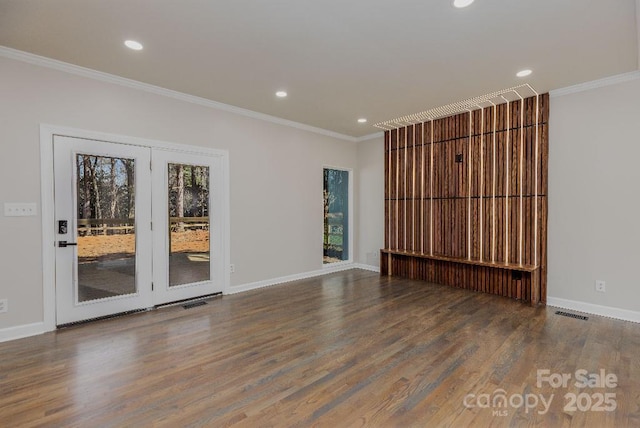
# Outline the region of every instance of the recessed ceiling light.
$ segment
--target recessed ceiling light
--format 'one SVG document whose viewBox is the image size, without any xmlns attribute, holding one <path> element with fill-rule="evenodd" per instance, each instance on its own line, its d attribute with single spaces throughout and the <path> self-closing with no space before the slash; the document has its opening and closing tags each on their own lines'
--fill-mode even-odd
<svg viewBox="0 0 640 428">
<path fill-rule="evenodd" d="M 532 74 L 532 70 L 528 69 L 524 69 L 526 70 L 522 70 L 517 73 L 516 74 L 517 77 L 524 77 L 528 76 Z"/>
<path fill-rule="evenodd" d="M 475 1 L 473 0 L 454 0 L 453 3 L 453 5 L 457 8 L 462 8 L 466 7 L 470 5 Z"/>
<path fill-rule="evenodd" d="M 276 91 L 276 96 L 280 98 L 288 97 L 287 96 L 287 92 L 283 91 L 278 91 L 277 93 Z"/>
<path fill-rule="evenodd" d="M 356 121 L 358 121 L 358 123 L 366 123 L 367 121 L 367 119 L 365 118 L 360 118 Z"/>
<path fill-rule="evenodd" d="M 141 50 L 143 49 L 143 45 L 140 43 L 136 41 L 132 40 L 126 40 L 124 43 L 127 47 L 133 50 Z"/>
</svg>

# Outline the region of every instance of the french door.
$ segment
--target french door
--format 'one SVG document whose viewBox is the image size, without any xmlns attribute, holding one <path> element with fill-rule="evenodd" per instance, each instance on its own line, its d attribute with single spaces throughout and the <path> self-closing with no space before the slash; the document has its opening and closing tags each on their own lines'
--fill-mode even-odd
<svg viewBox="0 0 640 428">
<path fill-rule="evenodd" d="M 223 283 L 222 230 L 222 218 L 219 214 L 222 203 L 221 187 L 214 184 L 222 182 L 221 158 L 213 156 L 205 156 L 166 150 L 153 150 L 152 157 L 153 170 L 152 175 L 153 187 L 153 300 L 155 305 L 221 292 Z"/>
<path fill-rule="evenodd" d="M 197 156 L 174 151 L 69 137 L 54 136 L 54 174 L 56 249 L 56 321 L 58 325 L 151 307 L 155 305 L 221 292 L 223 288 L 221 221 L 217 214 L 222 202 L 216 183 L 221 183 L 220 159 L 214 156 Z"/>
</svg>

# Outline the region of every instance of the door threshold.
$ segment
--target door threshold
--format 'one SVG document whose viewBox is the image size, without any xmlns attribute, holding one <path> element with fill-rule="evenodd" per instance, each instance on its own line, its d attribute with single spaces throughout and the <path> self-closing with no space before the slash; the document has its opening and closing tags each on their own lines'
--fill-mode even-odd
<svg viewBox="0 0 640 428">
<path fill-rule="evenodd" d="M 222 297 L 222 292 L 214 293 L 194 298 L 184 299 L 172 302 L 157 305 L 153 308 L 158 309 L 181 305 L 197 302 L 210 299 L 217 297 Z"/>
<path fill-rule="evenodd" d="M 148 309 L 140 309 L 127 311 L 114 314 L 107 315 L 73 322 L 61 324 L 56 326 L 57 329 L 63 329 L 76 326 L 103 320 L 121 317 L 124 316 L 136 313 L 144 312 L 153 309 L 152 307 Z"/>
<path fill-rule="evenodd" d="M 109 315 L 98 317 L 62 324 L 56 326 L 56 329 L 64 329 L 90 323 L 98 321 L 116 318 L 137 313 L 149 311 L 175 306 L 183 305 L 212 299 L 218 297 L 222 297 L 222 291 L 217 293 L 215 293 L 188 299 L 184 299 L 159 305 L 149 308 L 127 311 Z"/>
</svg>

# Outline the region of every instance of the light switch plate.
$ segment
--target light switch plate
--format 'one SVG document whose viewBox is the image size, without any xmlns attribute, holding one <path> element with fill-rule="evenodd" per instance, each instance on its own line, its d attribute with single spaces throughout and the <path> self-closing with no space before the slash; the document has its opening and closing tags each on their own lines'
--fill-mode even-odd
<svg viewBox="0 0 640 428">
<path fill-rule="evenodd" d="M 4 203 L 4 215 L 7 217 L 30 216 L 36 216 L 37 204 L 35 203 Z"/>
</svg>

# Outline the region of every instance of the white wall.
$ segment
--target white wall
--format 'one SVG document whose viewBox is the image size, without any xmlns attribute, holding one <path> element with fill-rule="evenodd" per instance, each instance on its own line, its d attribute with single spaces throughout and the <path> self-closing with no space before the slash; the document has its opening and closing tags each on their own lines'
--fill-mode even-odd
<svg viewBox="0 0 640 428">
<path fill-rule="evenodd" d="M 237 271 L 230 277 L 234 286 L 322 269 L 322 165 L 329 165 L 357 169 L 357 144 L 351 142 L 190 103 L 139 90 L 87 78 L 6 58 L 0 58 L 0 205 L 7 202 L 40 202 L 39 127 L 41 123 L 226 150 L 230 152 L 231 188 L 231 260 Z M 20 218 L 0 216 L 0 299 L 9 298 L 9 313 L 0 314 L 0 330 L 43 321 L 41 238 L 41 216 Z M 359 186 L 356 172 L 354 187 Z M 357 255 L 358 247 L 355 241 L 354 250 Z"/>
<path fill-rule="evenodd" d="M 550 109 L 548 271 L 548 300 L 563 299 L 588 304 L 582 306 L 589 310 L 591 304 L 636 312 L 640 312 L 640 277 L 637 270 L 640 262 L 640 78 L 631 81 L 550 98 Z M 605 280 L 607 289 L 605 294 L 596 292 L 594 284 L 595 279 Z"/>
<path fill-rule="evenodd" d="M 358 251 L 356 255 L 356 261 L 363 264 L 379 267 L 380 252 L 384 245 L 384 136 L 380 136 L 369 140 L 359 142 L 357 146 L 358 169 L 357 208 L 358 240 Z"/>
</svg>

